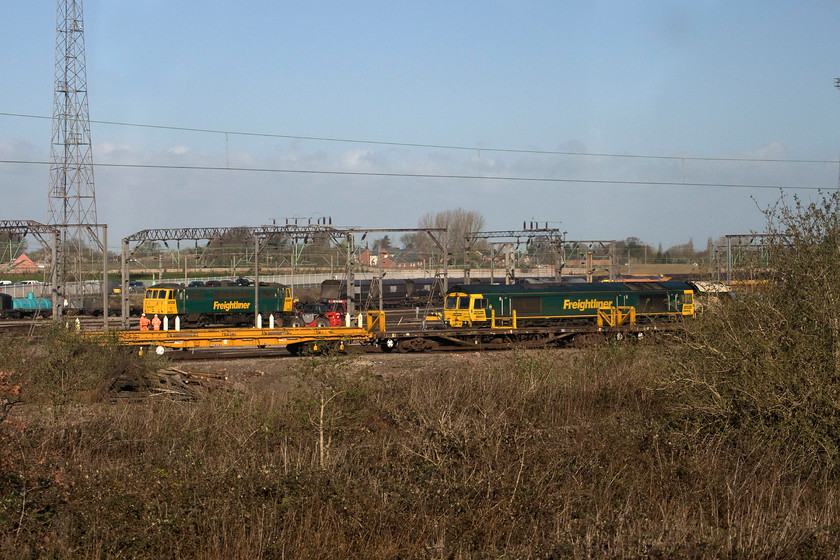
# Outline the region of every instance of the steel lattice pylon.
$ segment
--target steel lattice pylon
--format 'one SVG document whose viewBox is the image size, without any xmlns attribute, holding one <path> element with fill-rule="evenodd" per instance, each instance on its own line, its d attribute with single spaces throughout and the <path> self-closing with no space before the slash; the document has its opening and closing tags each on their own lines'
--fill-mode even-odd
<svg viewBox="0 0 840 560">
<path fill-rule="evenodd" d="M 61 259 L 67 258 L 80 262 L 86 239 L 96 238 L 88 225 L 97 224 L 86 76 L 85 50 L 82 0 L 58 0 L 57 9 L 56 63 L 55 76 L 54 109 L 52 124 L 51 161 L 51 184 L 49 194 L 49 223 L 60 227 L 62 240 Z"/>
</svg>

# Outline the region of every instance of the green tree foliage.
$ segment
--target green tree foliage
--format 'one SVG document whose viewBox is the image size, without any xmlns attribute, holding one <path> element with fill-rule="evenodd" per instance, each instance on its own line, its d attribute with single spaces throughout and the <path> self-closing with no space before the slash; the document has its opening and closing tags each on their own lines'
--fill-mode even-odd
<svg viewBox="0 0 840 560">
<path fill-rule="evenodd" d="M 382 250 L 386 252 L 394 250 L 394 246 L 392 244 L 390 236 L 386 234 L 381 239 L 377 239 L 374 245 L 374 250 L 378 251 Z"/>
</svg>

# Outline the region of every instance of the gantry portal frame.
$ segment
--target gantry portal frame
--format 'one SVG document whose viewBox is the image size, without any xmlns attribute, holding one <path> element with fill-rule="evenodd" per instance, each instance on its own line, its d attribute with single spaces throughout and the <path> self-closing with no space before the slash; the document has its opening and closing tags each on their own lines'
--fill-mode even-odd
<svg viewBox="0 0 840 560">
<path fill-rule="evenodd" d="M 729 234 L 725 236 L 727 242 L 726 247 L 727 266 L 726 269 L 726 284 L 731 285 L 733 280 L 732 278 L 733 264 L 742 263 L 746 254 L 758 252 L 761 253 L 759 257 L 769 267 L 767 251 L 767 239 L 783 237 L 776 234 L 763 234 L 753 233 L 751 234 Z"/>
<path fill-rule="evenodd" d="M 337 228 L 332 226 L 318 225 L 297 226 L 281 225 L 259 226 L 253 230 L 255 249 L 255 285 L 259 285 L 259 263 L 258 256 L 264 246 L 275 236 L 289 235 L 288 231 L 290 227 L 307 229 L 302 233 L 297 233 L 298 237 L 316 233 L 328 234 L 337 245 L 344 241 L 347 255 L 345 269 L 345 281 L 347 297 L 346 306 L 347 313 L 354 314 L 356 309 L 355 287 L 355 261 L 354 256 L 356 248 L 355 237 L 360 234 L 362 240 L 370 233 L 427 233 L 441 252 L 442 265 L 445 277 L 447 269 L 447 251 L 435 234 L 445 232 L 446 228 L 371 228 L 351 227 Z M 255 325 L 258 318 L 258 290 L 255 288 Z M 265 240 L 261 248 L 261 239 Z"/>
<path fill-rule="evenodd" d="M 547 240 L 554 250 L 555 264 L 554 263 L 555 279 L 559 283 L 565 261 L 562 254 L 563 240 L 566 232 L 562 232 L 557 228 L 540 227 L 532 222 L 529 229 L 525 227 L 529 224 L 523 224 L 523 230 L 488 231 L 484 232 L 471 232 L 465 235 L 465 255 L 469 255 L 472 247 L 478 240 L 501 239 L 506 239 L 511 241 L 493 243 L 491 262 L 496 258 L 495 244 L 502 247 L 519 246 L 523 240 L 528 244 L 542 240 Z M 515 267 L 510 267 L 506 258 L 506 284 L 515 280 Z M 464 283 L 470 283 L 470 272 L 469 259 L 466 257 L 464 267 Z"/>
<path fill-rule="evenodd" d="M 30 220 L 0 220 L 0 231 L 20 234 L 25 236 L 31 234 L 38 240 L 42 247 L 51 251 L 51 284 L 50 297 L 52 304 L 53 318 L 63 317 L 67 297 L 61 253 L 63 248 L 61 237 L 64 225 L 48 225 Z M 107 246 L 107 224 L 70 224 L 74 227 L 87 231 L 92 239 L 96 241 L 99 250 L 102 251 L 103 277 L 101 288 L 103 311 L 104 329 L 108 328 L 108 298 L 107 273 L 108 269 Z M 82 280 L 79 278 L 76 296 L 81 298 L 82 286 Z M 47 241 L 46 235 L 49 235 L 50 241 Z"/>
<path fill-rule="evenodd" d="M 192 228 L 150 229 L 140 231 L 123 238 L 121 244 L 121 316 L 122 328 L 129 329 L 129 291 L 130 271 L 129 264 L 134 254 L 144 243 L 159 241 L 166 243 L 170 241 L 212 241 L 223 237 L 232 232 L 244 233 L 251 237 L 254 228 L 242 227 L 200 227 Z M 306 226 L 290 226 L 299 229 Z M 135 246 L 131 248 L 131 242 L 135 242 Z"/>
<path fill-rule="evenodd" d="M 579 254 L 582 246 L 586 246 L 586 269 L 587 281 L 591 282 L 596 269 L 593 263 L 593 259 L 594 251 L 591 249 L 596 246 L 607 250 L 610 262 L 609 270 L 608 268 L 610 280 L 614 280 L 617 276 L 616 240 L 570 240 L 563 243 L 564 251 L 569 250 L 571 254 Z M 568 260 L 568 257 L 564 255 L 564 260 Z"/>
<path fill-rule="evenodd" d="M 57 318 L 63 314 L 64 291 L 59 279 L 58 269 L 56 265 L 57 259 L 57 250 L 59 243 L 60 229 L 56 226 L 47 225 L 31 220 L 0 220 L 0 231 L 24 236 L 31 235 L 36 238 L 42 247 L 51 251 L 51 297 L 53 318 Z"/>
</svg>

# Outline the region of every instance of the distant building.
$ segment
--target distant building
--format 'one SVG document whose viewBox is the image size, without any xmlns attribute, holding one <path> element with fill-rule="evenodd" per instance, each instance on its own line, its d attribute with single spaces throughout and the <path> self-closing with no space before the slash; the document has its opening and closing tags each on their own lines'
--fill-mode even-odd
<svg viewBox="0 0 840 560">
<path fill-rule="evenodd" d="M 375 267 L 379 265 L 380 254 L 375 253 L 369 249 L 366 249 L 359 254 L 359 263 L 364 266 L 371 266 Z M 394 268 L 396 265 L 391 255 L 384 251 L 381 255 L 383 268 Z"/>
<path fill-rule="evenodd" d="M 428 259 L 421 252 L 414 250 L 405 250 L 398 255 L 393 257 L 394 262 L 396 267 L 401 268 L 423 268 Z"/>
<path fill-rule="evenodd" d="M 11 265 L 11 271 L 18 273 L 31 273 L 38 272 L 39 268 L 25 253 L 19 256 Z"/>
</svg>

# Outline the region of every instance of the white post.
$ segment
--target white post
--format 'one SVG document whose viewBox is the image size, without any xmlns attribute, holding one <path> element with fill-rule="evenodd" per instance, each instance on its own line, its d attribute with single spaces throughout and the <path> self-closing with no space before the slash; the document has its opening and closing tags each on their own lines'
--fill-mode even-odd
<svg viewBox="0 0 840 560">
<path fill-rule="evenodd" d="M 275 321 L 274 316 L 272 313 L 269 317 L 269 327 L 270 329 L 274 329 L 275 327 Z"/>
<path fill-rule="evenodd" d="M 175 331 L 180 331 L 180 317 L 176 315 L 175 318 Z"/>
<path fill-rule="evenodd" d="M 168 316 L 164 316 L 163 321 L 163 329 L 164 331 L 168 331 L 169 329 L 169 323 Z"/>
<path fill-rule="evenodd" d="M 262 318 L 261 314 L 258 313 L 257 315 L 257 319 L 256 328 L 261 329 L 262 327 Z"/>
</svg>

